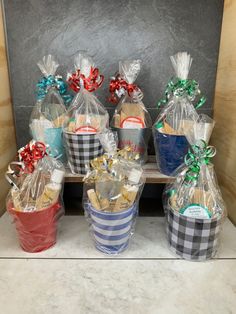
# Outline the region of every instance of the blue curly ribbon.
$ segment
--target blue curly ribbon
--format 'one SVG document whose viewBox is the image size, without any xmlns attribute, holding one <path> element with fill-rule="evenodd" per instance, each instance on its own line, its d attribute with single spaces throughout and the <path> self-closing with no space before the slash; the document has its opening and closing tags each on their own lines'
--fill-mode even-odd
<svg viewBox="0 0 236 314">
<path fill-rule="evenodd" d="M 73 97 L 72 96 L 72 95 L 67 92 L 67 85 L 62 79 L 60 76 L 56 76 L 50 75 L 51 76 L 41 78 L 37 84 L 36 86 L 37 88 L 37 99 L 40 100 L 44 99 L 50 87 L 56 87 L 60 94 L 63 99 L 64 102 L 67 106 L 71 101 Z"/>
</svg>

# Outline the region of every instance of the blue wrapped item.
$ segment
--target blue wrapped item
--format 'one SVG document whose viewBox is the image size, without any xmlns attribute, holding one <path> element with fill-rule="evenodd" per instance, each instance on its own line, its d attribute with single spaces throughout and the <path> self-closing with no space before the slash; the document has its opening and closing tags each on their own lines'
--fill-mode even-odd
<svg viewBox="0 0 236 314">
<path fill-rule="evenodd" d="M 189 144 L 185 136 L 183 135 L 174 135 L 170 134 L 162 133 L 156 128 L 153 133 L 155 142 L 157 149 L 158 158 L 157 162 L 159 163 L 160 171 L 164 174 L 168 175 L 168 176 L 172 175 L 175 170 L 182 164 L 184 160 L 184 156 L 185 156 L 188 150 Z"/>
</svg>

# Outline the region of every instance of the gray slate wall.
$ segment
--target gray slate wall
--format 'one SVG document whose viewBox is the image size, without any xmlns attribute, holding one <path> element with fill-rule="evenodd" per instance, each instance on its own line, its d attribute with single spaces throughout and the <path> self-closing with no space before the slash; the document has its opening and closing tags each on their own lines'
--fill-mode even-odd
<svg viewBox="0 0 236 314">
<path fill-rule="evenodd" d="M 105 82 L 97 94 L 111 114 L 115 107 L 107 102 L 109 77 L 118 70 L 118 61 L 127 58 L 139 58 L 143 60 L 143 65 L 141 73 L 137 80 L 145 95 L 144 102 L 154 120 L 158 112 L 155 108 L 157 101 L 162 95 L 166 83 L 173 73 L 168 56 L 187 49 L 194 58 L 190 76 L 199 81 L 202 91 L 206 94 L 208 99 L 203 111 L 211 114 L 215 83 L 223 6 L 223 0 L 145 0 L 49 0 L 3 0 L 7 31 L 7 37 L 12 91 L 18 146 L 24 145 L 29 139 L 28 124 L 31 111 L 35 103 L 35 85 L 40 76 L 40 72 L 36 64 L 43 56 L 50 53 L 55 55 L 61 65 L 58 71 L 64 74 L 73 67 L 73 58 L 79 50 L 86 50 L 93 56 L 97 66 L 105 76 Z"/>
</svg>

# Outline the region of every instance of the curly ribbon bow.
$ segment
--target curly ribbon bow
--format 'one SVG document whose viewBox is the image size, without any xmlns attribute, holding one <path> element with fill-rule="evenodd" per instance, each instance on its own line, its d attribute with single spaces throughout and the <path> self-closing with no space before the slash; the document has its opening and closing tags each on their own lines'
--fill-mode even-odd
<svg viewBox="0 0 236 314">
<path fill-rule="evenodd" d="M 198 145 L 192 145 L 185 157 L 185 163 L 188 167 L 188 169 L 185 175 L 185 180 L 188 184 L 194 181 L 197 181 L 200 173 L 200 168 L 202 164 L 208 165 L 210 163 L 210 159 L 215 156 L 216 152 L 216 149 L 212 146 L 207 146 L 206 142 L 202 140 L 201 140 Z"/>
<path fill-rule="evenodd" d="M 49 75 L 48 77 L 44 77 L 41 79 L 39 81 L 36 86 L 37 86 L 37 96 L 38 100 L 43 100 L 46 95 L 50 87 L 56 87 L 64 101 L 65 104 L 69 104 L 71 102 L 72 98 L 72 96 L 71 95 L 67 93 L 67 85 L 63 80 L 61 76 L 57 76 Z"/>
<path fill-rule="evenodd" d="M 92 92 L 99 88 L 103 82 L 104 80 L 104 76 L 100 74 L 99 75 L 99 70 L 100 69 L 91 67 L 90 71 L 90 75 L 87 77 L 85 77 L 85 75 L 81 73 L 79 69 L 75 72 L 71 74 L 67 81 L 70 88 L 74 91 L 78 93 L 80 90 L 82 85 L 87 91 Z"/>
<path fill-rule="evenodd" d="M 111 94 L 110 98 L 109 99 L 110 102 L 117 103 L 118 101 L 117 95 L 119 97 L 126 93 L 124 92 L 127 91 L 129 96 L 133 96 L 131 95 L 136 91 L 140 93 L 141 92 L 137 85 L 133 84 L 130 84 L 121 77 L 120 74 L 117 74 L 116 77 L 112 78 L 110 82 L 109 91 Z"/>
<path fill-rule="evenodd" d="M 101 156 L 97 157 L 90 162 L 91 168 L 93 170 L 92 172 L 88 172 L 86 176 L 84 177 L 83 181 L 90 182 L 94 182 L 99 179 L 102 173 L 110 173 L 114 172 L 112 170 L 114 166 L 115 165 L 120 163 L 120 159 L 123 159 L 127 161 L 136 161 L 140 158 L 139 153 L 134 152 L 132 146 L 127 146 L 122 149 L 118 149 L 114 154 L 115 155 L 110 155 L 106 153 Z"/>
<path fill-rule="evenodd" d="M 156 108 L 160 108 L 162 105 L 166 105 L 172 95 L 179 97 L 183 96 L 187 96 L 192 101 L 194 100 L 196 96 L 201 94 L 200 90 L 199 89 L 199 84 L 194 80 L 187 79 L 183 80 L 176 77 L 173 77 L 168 83 L 165 92 L 165 97 L 163 97 L 158 103 Z M 197 109 L 201 107 L 206 101 L 206 99 L 204 96 L 200 96 L 200 98 L 196 104 L 195 107 Z"/>
<path fill-rule="evenodd" d="M 19 161 L 22 162 L 23 166 L 22 169 L 24 173 L 31 173 L 33 172 L 38 161 L 44 157 L 46 155 L 47 155 L 46 151 L 46 147 L 44 143 L 40 142 L 33 142 L 35 141 L 31 142 L 24 147 L 22 148 L 18 151 L 19 155 Z"/>
</svg>

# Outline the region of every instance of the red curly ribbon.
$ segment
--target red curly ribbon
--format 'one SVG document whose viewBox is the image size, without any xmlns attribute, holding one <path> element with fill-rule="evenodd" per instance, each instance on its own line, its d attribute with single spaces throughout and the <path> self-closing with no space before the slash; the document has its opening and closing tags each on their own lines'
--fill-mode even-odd
<svg viewBox="0 0 236 314">
<path fill-rule="evenodd" d="M 130 84 L 121 77 L 120 74 L 117 74 L 115 78 L 111 80 L 109 88 L 111 95 L 109 99 L 110 102 L 117 103 L 118 99 L 118 98 L 116 95 L 117 92 L 122 89 L 127 91 L 130 97 L 134 91 L 139 89 L 137 85 L 133 84 Z"/>
<path fill-rule="evenodd" d="M 33 172 L 38 161 L 44 157 L 46 155 L 47 155 L 46 151 L 46 147 L 44 143 L 40 142 L 36 142 L 33 144 L 29 143 L 19 151 L 19 158 L 22 163 L 23 161 L 24 167 L 23 169 L 24 173 L 31 173 Z"/>
<path fill-rule="evenodd" d="M 90 75 L 87 77 L 83 76 L 85 75 L 79 72 L 81 71 L 79 69 L 75 72 L 71 74 L 67 81 L 70 88 L 76 92 L 79 92 L 81 88 L 81 78 L 83 81 L 83 85 L 86 90 L 90 92 L 92 92 L 96 90 L 96 89 L 100 87 L 104 80 L 104 76 L 100 74 L 99 75 L 99 70 L 100 69 L 91 67 L 90 71 Z"/>
</svg>

